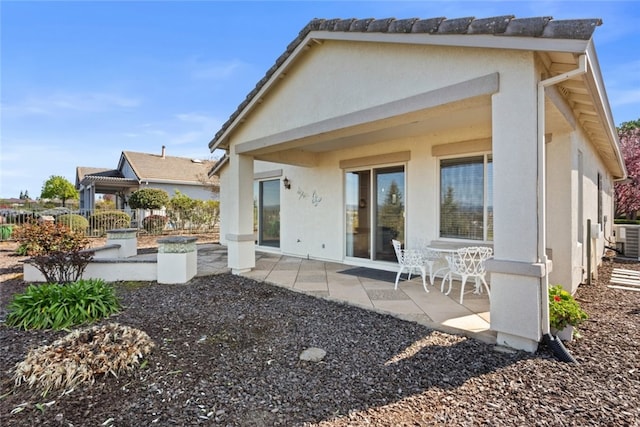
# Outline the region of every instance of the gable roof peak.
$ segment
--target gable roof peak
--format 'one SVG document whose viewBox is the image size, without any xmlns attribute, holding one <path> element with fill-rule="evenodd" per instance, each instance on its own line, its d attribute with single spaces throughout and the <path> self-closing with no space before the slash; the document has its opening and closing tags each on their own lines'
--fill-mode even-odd
<svg viewBox="0 0 640 427">
<path fill-rule="evenodd" d="M 284 53 L 277 58 L 275 62 L 253 89 L 240 104 L 214 136 L 209 145 L 210 151 L 218 148 L 222 142 L 223 136 L 259 92 L 293 54 L 312 32 L 413 34 L 442 35 L 475 35 L 548 39 L 590 40 L 596 27 L 602 25 L 602 20 L 598 18 L 584 19 L 555 20 L 550 16 L 526 18 L 517 18 L 513 15 L 502 15 L 478 19 L 474 17 L 466 17 L 451 19 L 445 17 L 396 19 L 391 17 L 382 19 L 370 18 L 361 19 L 351 18 L 344 19 L 338 18 L 329 19 L 315 18 L 306 24 L 295 38 L 288 45 Z"/>
</svg>

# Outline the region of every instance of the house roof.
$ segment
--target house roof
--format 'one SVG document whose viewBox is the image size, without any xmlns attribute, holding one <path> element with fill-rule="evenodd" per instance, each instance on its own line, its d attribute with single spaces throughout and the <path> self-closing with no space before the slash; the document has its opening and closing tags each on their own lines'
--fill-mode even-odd
<svg viewBox="0 0 640 427">
<path fill-rule="evenodd" d="M 375 42 L 429 44 L 434 45 L 513 49 L 536 51 L 544 54 L 544 59 L 553 75 L 559 75 L 576 68 L 581 54 L 586 54 L 589 58 L 588 76 L 577 83 L 573 80 L 562 85 L 562 93 L 570 102 L 579 120 L 616 177 L 623 177 L 625 173 L 616 131 L 591 38 L 596 27 L 603 23 L 600 19 L 555 20 L 551 17 L 516 18 L 513 14 L 480 19 L 469 17 L 454 19 L 439 17 L 427 19 L 412 18 L 408 19 L 312 19 L 300 32 L 222 126 L 209 143 L 209 149 L 228 148 L 228 139 L 232 132 L 261 101 L 263 97 L 302 53 L 324 40 L 368 41 Z"/>
<path fill-rule="evenodd" d="M 168 183 L 201 184 L 203 179 L 207 177 L 207 173 L 214 163 L 210 161 L 171 156 L 129 151 L 123 151 L 118 169 L 122 168 L 122 163 L 125 159 L 129 163 L 139 180 L 160 183 Z"/>
<path fill-rule="evenodd" d="M 76 168 L 76 187 L 78 187 L 82 181 L 86 178 L 95 179 L 124 178 L 120 171 L 112 169 L 105 168 L 87 167 L 80 167 L 82 166 Z"/>
</svg>

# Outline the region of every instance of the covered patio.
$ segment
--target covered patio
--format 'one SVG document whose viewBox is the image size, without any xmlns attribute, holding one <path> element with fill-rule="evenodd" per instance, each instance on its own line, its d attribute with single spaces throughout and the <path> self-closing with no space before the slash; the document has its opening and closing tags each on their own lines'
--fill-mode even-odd
<svg viewBox="0 0 640 427">
<path fill-rule="evenodd" d="M 436 279 L 435 286 L 428 286 L 429 293 L 425 293 L 419 274 L 408 281 L 403 273 L 398 289 L 394 290 L 395 272 L 366 268 L 257 251 L 255 268 L 242 274 L 242 276 L 276 285 L 300 292 L 395 316 L 402 319 L 415 322 L 441 331 L 469 336 L 490 343 L 496 343 L 496 333 L 489 330 L 489 298 L 486 293 L 479 295 L 474 294 L 470 291 L 466 292 L 463 304 L 458 303 L 460 288 L 460 281 L 454 281 L 453 288 L 448 296 L 440 292 L 441 278 Z M 198 276 L 227 272 L 227 251 L 225 247 L 217 245 L 205 245 L 198 248 Z"/>
</svg>

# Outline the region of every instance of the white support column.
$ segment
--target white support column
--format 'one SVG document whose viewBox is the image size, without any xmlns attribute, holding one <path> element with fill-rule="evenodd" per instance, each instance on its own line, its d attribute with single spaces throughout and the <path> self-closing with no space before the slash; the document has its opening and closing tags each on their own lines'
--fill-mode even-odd
<svg viewBox="0 0 640 427">
<path fill-rule="evenodd" d="M 232 274 L 239 274 L 250 270 L 255 267 L 255 240 L 253 228 L 253 157 L 238 154 L 230 154 L 230 159 L 227 172 L 229 196 L 226 201 L 229 205 L 225 209 L 226 214 L 227 232 L 225 237 L 228 249 L 228 267 L 232 269 Z"/>
<path fill-rule="evenodd" d="M 493 96 L 492 108 L 493 150 L 494 259 L 486 265 L 491 274 L 491 329 L 497 331 L 497 344 L 531 352 L 535 351 L 541 338 L 541 278 L 546 274 L 547 266 L 540 263 L 538 251 L 538 195 L 537 191 L 538 171 L 536 164 L 537 152 L 537 103 L 536 80 L 528 58 L 523 58 L 523 69 L 516 68 L 500 76 L 500 93 Z"/>
</svg>

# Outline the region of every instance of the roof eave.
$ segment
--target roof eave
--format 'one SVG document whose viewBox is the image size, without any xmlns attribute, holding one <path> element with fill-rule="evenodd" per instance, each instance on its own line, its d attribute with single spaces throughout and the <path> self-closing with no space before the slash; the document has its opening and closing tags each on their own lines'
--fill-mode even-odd
<svg viewBox="0 0 640 427">
<path fill-rule="evenodd" d="M 606 91 L 597 56 L 593 42 L 590 42 L 585 50 L 588 60 L 589 68 L 591 72 L 587 73 L 587 77 L 586 81 L 590 92 L 595 99 L 594 104 L 599 115 L 602 119 L 603 130 L 615 157 L 618 168 L 618 171 L 611 171 L 616 180 L 621 180 L 626 179 L 627 173 L 623 155 L 620 149 L 620 143 L 617 129 L 614 123 L 613 117 Z"/>
</svg>

